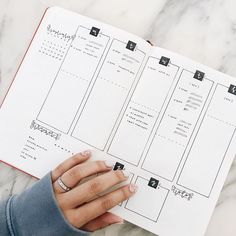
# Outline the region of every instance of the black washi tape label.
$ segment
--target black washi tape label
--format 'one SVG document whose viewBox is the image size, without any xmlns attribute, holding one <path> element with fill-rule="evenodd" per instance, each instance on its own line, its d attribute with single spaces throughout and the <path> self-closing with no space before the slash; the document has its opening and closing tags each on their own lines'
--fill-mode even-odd
<svg viewBox="0 0 236 236">
<path fill-rule="evenodd" d="M 198 80 L 202 81 L 205 75 L 205 73 L 198 70 L 196 70 L 196 71 L 193 78 L 197 79 Z"/>
<path fill-rule="evenodd" d="M 236 95 L 236 86 L 231 84 L 228 90 L 229 93 Z"/>
<path fill-rule="evenodd" d="M 159 62 L 159 64 L 166 66 L 168 66 L 169 62 L 170 62 L 170 58 L 169 58 L 162 56 Z"/>
<path fill-rule="evenodd" d="M 124 169 L 124 165 L 118 162 L 116 162 L 114 167 L 113 170 L 123 170 Z"/>
<path fill-rule="evenodd" d="M 132 42 L 133 41 L 128 41 L 127 46 L 126 44 L 126 48 L 132 51 L 134 51 L 135 47 L 136 47 L 136 43 Z"/>
<path fill-rule="evenodd" d="M 148 186 L 149 186 L 156 189 L 158 186 L 159 182 L 160 181 L 156 179 L 151 177 L 149 181 Z"/>
<path fill-rule="evenodd" d="M 98 36 L 100 29 L 95 27 L 92 27 L 90 31 L 90 34 L 96 37 Z"/>
</svg>

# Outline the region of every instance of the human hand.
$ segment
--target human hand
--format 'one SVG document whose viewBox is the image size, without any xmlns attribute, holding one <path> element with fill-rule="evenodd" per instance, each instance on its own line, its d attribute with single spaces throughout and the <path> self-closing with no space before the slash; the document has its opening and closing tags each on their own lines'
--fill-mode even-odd
<svg viewBox="0 0 236 236">
<path fill-rule="evenodd" d="M 135 185 L 130 184 L 119 188 L 102 196 L 101 193 L 120 183 L 124 182 L 129 177 L 126 171 L 119 170 L 113 171 L 113 163 L 106 161 L 96 161 L 86 162 L 91 155 L 91 151 L 85 151 L 82 153 L 76 154 L 59 165 L 56 169 L 52 171 L 52 178 L 54 193 L 59 206 L 68 222 L 75 227 L 83 230 L 92 232 L 94 231 L 115 223 L 120 223 L 124 221 L 121 218 L 107 211 L 130 197 L 136 192 L 137 188 Z M 98 173 L 105 173 L 79 185 L 77 184 L 85 178 Z M 68 191 L 63 190 L 67 187 L 69 187 Z M 60 184 L 60 177 L 62 182 Z M 64 184 L 64 186 L 59 186 Z"/>
</svg>

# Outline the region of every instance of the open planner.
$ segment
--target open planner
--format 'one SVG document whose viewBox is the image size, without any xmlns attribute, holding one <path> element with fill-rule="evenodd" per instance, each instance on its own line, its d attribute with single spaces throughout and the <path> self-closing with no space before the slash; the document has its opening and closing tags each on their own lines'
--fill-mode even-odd
<svg viewBox="0 0 236 236">
<path fill-rule="evenodd" d="M 1 107 L 0 114 L 0 160 L 36 177 L 40 178 L 61 162 L 75 153 L 91 148 L 94 160 L 115 160 L 115 169 L 127 169 L 132 175 L 127 182 L 136 183 L 138 191 L 133 197 L 114 208 L 112 212 L 135 224 L 161 236 L 202 236 L 205 231 L 226 177 L 236 152 L 236 80 L 228 76 L 162 48 L 152 46 L 141 38 L 116 28 L 57 7 L 52 7 L 46 11 L 15 77 L 14 81 Z"/>
</svg>

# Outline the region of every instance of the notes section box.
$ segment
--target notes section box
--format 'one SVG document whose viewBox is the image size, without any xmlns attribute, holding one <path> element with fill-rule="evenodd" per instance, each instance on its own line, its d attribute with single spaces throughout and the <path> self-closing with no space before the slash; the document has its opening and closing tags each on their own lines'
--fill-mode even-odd
<svg viewBox="0 0 236 236">
<path fill-rule="evenodd" d="M 68 133 L 71 126 L 81 104 L 92 79 L 101 59 L 109 40 L 108 36 L 100 34 L 96 37 L 90 34 L 90 29 L 80 26 L 79 26 L 74 39 L 71 43 L 66 54 L 63 62 L 50 89 L 38 115 L 36 119 L 64 133 Z"/>
<path fill-rule="evenodd" d="M 140 159 L 148 139 L 155 123 L 159 116 L 160 111 L 165 101 L 171 86 L 172 85 L 178 71 L 179 67 L 176 66 L 170 63 L 166 66 L 160 64 L 160 59 L 153 57 L 149 57 L 147 61 L 141 76 L 134 92 L 129 102 L 124 115 L 121 121 L 109 148 L 108 153 L 131 164 L 138 165 Z M 129 138 L 126 137 L 128 133 Z"/>
<path fill-rule="evenodd" d="M 173 181 L 184 154 L 189 141 L 195 128 L 213 85 L 213 81 L 206 78 L 199 80 L 194 78 L 195 74 L 187 70 L 183 70 L 174 90 L 161 120 L 147 150 L 142 166 L 142 169 L 161 177 L 169 181 Z"/>
<path fill-rule="evenodd" d="M 145 53 L 138 49 L 130 50 L 126 47 L 126 43 L 120 41 L 114 38 L 111 45 L 91 91 L 84 107 L 78 119 L 75 127 L 73 131 L 72 136 L 84 142 L 101 150 L 103 150 L 107 142 L 118 117 L 123 107 L 132 86 L 135 81 L 138 72 L 145 56 Z"/>
<path fill-rule="evenodd" d="M 126 202 L 125 206 L 125 210 L 126 209 L 152 221 L 157 222 L 158 219 L 165 204 L 167 197 L 169 193 L 169 190 L 161 186 L 159 186 L 156 188 L 151 187 L 147 184 L 150 182 L 146 179 L 141 177 L 137 177 L 135 183 L 138 187 L 138 190 L 136 194 Z M 148 197 L 148 200 L 144 200 Z"/>
<path fill-rule="evenodd" d="M 228 148 L 235 133 L 236 121 L 236 113 L 231 111 L 236 111 L 236 96 L 232 94 L 228 93 L 228 87 L 218 84 L 217 85 L 203 120 L 199 128 L 196 136 L 180 174 L 177 184 L 188 189 L 204 196 L 209 197 L 213 188 L 219 172 L 224 160 Z"/>
</svg>

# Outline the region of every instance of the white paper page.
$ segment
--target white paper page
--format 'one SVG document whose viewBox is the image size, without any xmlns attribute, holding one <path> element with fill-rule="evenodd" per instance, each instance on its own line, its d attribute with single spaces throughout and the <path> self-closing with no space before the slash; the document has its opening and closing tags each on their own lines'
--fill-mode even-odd
<svg viewBox="0 0 236 236">
<path fill-rule="evenodd" d="M 1 123 L 0 127 L 1 159 L 6 162 L 30 174 L 39 178 L 67 157 L 86 148 L 95 147 L 102 150 L 106 144 L 121 112 L 132 90 L 138 81 L 138 75 L 145 59 L 151 48 L 147 42 L 134 35 L 125 32 L 116 28 L 57 7 L 48 9 L 39 27 L 8 94 L 6 99 L 2 104 L 0 116 Z"/>
<path fill-rule="evenodd" d="M 3 161 L 39 178 L 71 155 L 85 149 L 92 149 L 94 159 L 110 159 L 116 161 L 117 165 L 131 172 L 129 182 L 138 184 L 139 190 L 133 197 L 111 210 L 127 220 L 161 236 L 196 236 L 203 235 L 235 154 L 236 144 L 235 134 L 236 116 L 233 112 L 236 108 L 236 81 L 230 77 L 163 49 L 149 46 L 144 40 L 125 32 L 98 22 L 58 8 L 50 8 L 46 14 L 41 24 L 0 111 L 0 156 Z"/>
<path fill-rule="evenodd" d="M 236 118 L 236 83 L 235 79 L 178 55 L 155 46 L 147 59 L 138 83 L 127 105 L 123 116 L 113 136 L 107 152 L 122 163 L 135 174 L 132 181 L 139 186 L 137 195 L 125 202 L 122 206 L 115 209 L 116 213 L 120 214 L 128 220 L 160 235 L 170 236 L 183 235 L 199 236 L 204 234 L 225 179 L 236 152 L 236 140 L 235 136 Z"/>
</svg>

